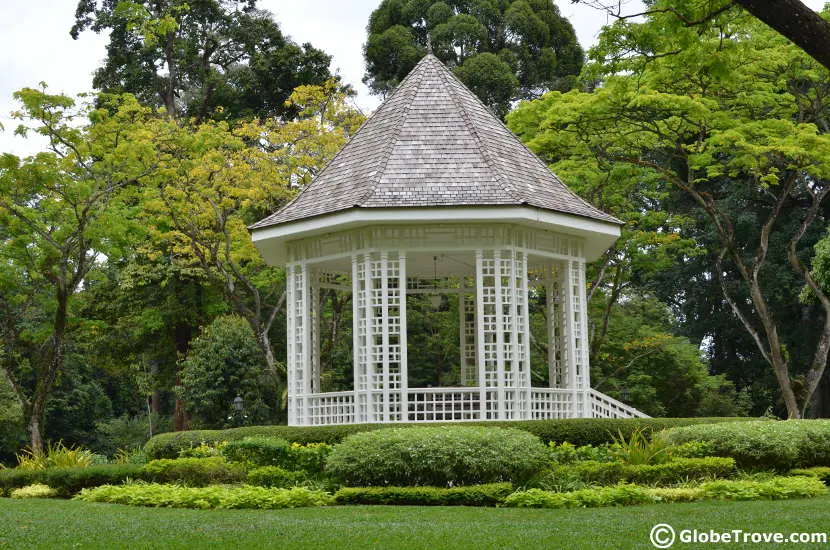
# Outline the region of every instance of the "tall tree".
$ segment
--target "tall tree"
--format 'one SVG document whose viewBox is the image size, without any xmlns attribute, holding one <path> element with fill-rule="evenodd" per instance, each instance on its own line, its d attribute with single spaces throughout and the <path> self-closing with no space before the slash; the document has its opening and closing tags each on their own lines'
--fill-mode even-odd
<svg viewBox="0 0 830 550">
<path fill-rule="evenodd" d="M 269 12 L 256 9 L 256 0 L 136 0 L 79 0 L 71 36 L 76 39 L 87 29 L 100 33 L 108 30 L 110 39 L 104 64 L 95 72 L 93 85 L 102 91 L 134 93 L 144 104 L 165 107 L 168 115 L 204 118 L 230 118 L 293 115 L 297 112 L 284 104 L 296 86 L 322 84 L 331 77 L 329 70 L 330 56 L 308 44 L 299 46 L 284 36 Z"/>
<path fill-rule="evenodd" d="M 706 218 L 717 236 L 712 273 L 720 283 L 723 301 L 749 335 L 773 371 L 790 418 L 802 416 L 824 372 L 830 347 L 830 300 L 808 271 L 812 247 L 805 246 L 804 235 L 826 225 L 826 200 L 830 190 L 830 136 L 827 132 L 829 73 L 775 33 L 744 15 L 722 14 L 706 25 L 690 28 L 675 16 L 669 2 L 655 2 L 644 24 L 621 21 L 604 30 L 585 75 L 604 84 L 592 94 L 574 91 L 557 97 L 543 117 L 546 131 L 576 134 L 599 159 L 643 168 L 687 195 Z M 782 252 L 796 276 L 815 293 L 824 315 L 821 324 L 800 327 L 804 333 L 816 331 L 816 343 L 800 384 L 794 384 L 798 366 L 791 363 L 787 342 L 782 339 L 781 324 L 795 321 L 776 318 L 769 299 L 776 293 L 767 276 L 770 253 Z M 744 235 L 737 229 L 743 209 L 734 207 L 741 196 L 753 200 L 759 233 Z M 784 248 L 770 247 L 773 240 L 784 240 Z M 744 292 L 748 301 L 737 299 Z"/>
<path fill-rule="evenodd" d="M 440 1 L 428 0 L 384 0 L 370 16 L 367 41 L 364 51 L 367 71 L 364 80 L 375 93 L 385 94 L 393 88 L 430 49 L 445 63 L 495 112 L 502 116 L 509 110 L 510 102 L 520 98 L 533 98 L 550 89 L 566 90 L 571 86 L 583 63 L 583 54 L 571 25 L 559 12 L 554 3 L 548 0 L 513 0 L 496 2 L 489 0 Z"/>
<path fill-rule="evenodd" d="M 289 198 L 331 159 L 364 118 L 345 104 L 346 95 L 332 79 L 324 86 L 300 86 L 291 96 L 290 103 L 300 111 L 300 117 L 290 121 L 249 122 L 232 128 L 227 122 L 208 121 L 196 124 L 157 118 L 134 136 L 154 150 L 156 169 L 143 178 L 145 215 L 158 246 L 175 254 L 182 265 L 199 269 L 224 292 L 233 310 L 250 323 L 270 370 L 277 372 L 277 362 L 271 340 L 271 329 L 284 304 L 283 271 L 266 265 L 253 245 L 246 226 L 272 212 Z"/>
<path fill-rule="evenodd" d="M 141 109 L 132 98 L 121 98 L 107 106 L 116 108 L 115 115 L 105 108 L 93 110 L 89 105 L 77 105 L 67 96 L 46 94 L 43 90 L 25 89 L 14 94 L 24 108 L 14 116 L 22 120 L 18 133 L 36 132 L 48 138 L 50 150 L 22 160 L 8 153 L 0 157 L 0 263 L 1 303 L 7 304 L 0 336 L 5 353 L 0 358 L 0 365 L 26 414 L 32 448 L 42 450 L 47 401 L 64 363 L 64 349 L 67 335 L 72 328 L 71 305 L 82 283 L 93 268 L 107 254 L 115 253 L 128 242 L 128 228 L 124 221 L 122 206 L 115 199 L 120 189 L 141 175 L 141 151 L 124 139 L 123 126 Z M 96 123 L 78 127 L 87 116 Z"/>
</svg>

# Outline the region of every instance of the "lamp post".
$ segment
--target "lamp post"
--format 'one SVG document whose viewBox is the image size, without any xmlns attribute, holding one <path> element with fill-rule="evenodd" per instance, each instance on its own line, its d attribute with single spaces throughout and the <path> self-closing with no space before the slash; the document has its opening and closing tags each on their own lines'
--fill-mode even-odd
<svg viewBox="0 0 830 550">
<path fill-rule="evenodd" d="M 630 397 L 631 396 L 630 391 L 627 387 L 623 387 L 620 391 L 620 400 L 627 403 Z"/>
<path fill-rule="evenodd" d="M 240 412 L 243 410 L 244 406 L 244 402 L 243 398 L 239 395 L 237 395 L 234 399 L 232 403 L 233 407 L 235 411 Z"/>
</svg>

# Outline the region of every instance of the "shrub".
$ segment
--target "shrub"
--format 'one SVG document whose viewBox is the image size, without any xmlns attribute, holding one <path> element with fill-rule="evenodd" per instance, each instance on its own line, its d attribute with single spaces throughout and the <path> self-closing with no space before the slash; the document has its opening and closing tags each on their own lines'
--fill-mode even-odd
<svg viewBox="0 0 830 550">
<path fill-rule="evenodd" d="M 288 488 L 301 485 L 308 480 L 307 474 L 303 471 L 289 471 L 277 466 L 264 466 L 248 472 L 247 480 L 250 485 L 265 487 Z"/>
<path fill-rule="evenodd" d="M 789 471 L 789 475 L 798 476 L 807 476 L 816 478 L 821 480 L 826 484 L 830 485 L 830 467 L 824 466 L 818 466 L 818 467 L 794 469 Z"/>
<path fill-rule="evenodd" d="M 714 478 L 730 477 L 736 472 L 734 459 L 726 457 L 708 457 L 706 458 L 679 458 L 663 464 L 642 464 L 636 465 L 611 462 L 584 461 L 568 465 L 555 466 L 544 472 L 532 480 L 529 485 L 538 488 L 549 490 L 558 490 L 577 489 L 589 484 L 612 485 L 623 482 L 634 483 L 645 485 L 668 485 L 691 481 L 701 481 Z"/>
<path fill-rule="evenodd" d="M 221 457 L 211 457 L 209 458 L 187 458 L 154 460 L 144 466 L 144 478 L 151 481 L 162 482 L 180 482 L 190 486 L 198 487 L 215 484 L 239 482 L 245 479 L 245 472 L 243 466 L 229 464 Z"/>
<path fill-rule="evenodd" d="M 558 443 L 553 441 L 548 444 L 549 450 L 549 457 L 551 461 L 556 464 L 570 464 L 583 461 L 610 462 L 614 460 L 609 445 L 592 446 L 592 445 L 576 446 L 568 442 Z"/>
<path fill-rule="evenodd" d="M 150 420 L 147 415 L 134 416 L 124 415 L 122 416 L 108 419 L 95 424 L 95 442 L 93 446 L 96 450 L 108 456 L 112 456 L 121 449 L 140 449 L 150 438 Z M 154 413 L 153 418 L 154 431 L 159 432 L 166 431 L 168 422 Z"/>
<path fill-rule="evenodd" d="M 546 454 L 545 447 L 531 434 L 518 430 L 464 426 L 394 428 L 352 435 L 334 448 L 326 463 L 327 471 L 332 478 L 346 485 L 359 486 L 379 486 L 390 485 L 413 486 L 424 485 L 433 486 L 466 485 L 509 481 L 519 484 L 531 477 L 544 462 Z"/>
<path fill-rule="evenodd" d="M 447 488 L 443 487 L 354 487 L 342 488 L 334 494 L 335 503 L 342 504 L 386 505 L 449 506 L 494 506 L 503 502 L 506 497 L 512 493 L 512 485 L 508 483 L 489 484 Z"/>
<path fill-rule="evenodd" d="M 87 467 L 93 464 L 95 456 L 91 451 L 78 447 L 72 446 L 68 447 L 63 444 L 61 440 L 54 444 L 48 443 L 44 453 L 37 452 L 30 448 L 24 449 L 21 453 L 17 455 L 18 464 L 17 468 L 38 470 L 51 468 Z"/>
<path fill-rule="evenodd" d="M 333 498 L 327 493 L 304 488 L 282 489 L 272 489 L 248 486 L 228 487 L 213 486 L 201 488 L 185 487 L 173 485 L 147 484 L 142 483 L 119 486 L 107 485 L 82 491 L 76 498 L 88 502 L 101 502 L 131 505 L 174 508 L 220 509 L 277 509 L 329 505 Z"/>
<path fill-rule="evenodd" d="M 10 497 L 18 499 L 27 498 L 51 498 L 57 496 L 57 491 L 44 484 L 32 484 L 11 491 Z"/>
<path fill-rule="evenodd" d="M 554 508 L 578 508 L 612 506 L 650 503 L 654 501 L 646 488 L 639 487 L 632 485 L 619 485 L 611 487 L 601 487 L 561 493 L 532 489 L 514 493 L 505 499 L 504 506 L 513 507 Z"/>
<path fill-rule="evenodd" d="M 58 496 L 70 496 L 84 488 L 107 484 L 121 483 L 129 479 L 143 479 L 143 467 L 139 465 L 124 464 L 124 465 L 113 464 L 111 465 L 95 465 L 85 468 L 52 468 L 44 470 L 25 470 L 11 469 L 0 471 L 0 493 L 7 495 L 14 489 L 34 484 L 45 484 L 57 491 Z"/>
<path fill-rule="evenodd" d="M 761 481 L 743 480 L 720 480 L 703 483 L 700 487 L 707 498 L 722 500 L 757 500 L 761 499 L 778 500 L 819 496 L 827 493 L 828 489 L 820 480 L 811 477 L 797 476 L 789 477 L 774 477 L 768 480 Z"/>
<path fill-rule="evenodd" d="M 506 498 L 503 505 L 511 507 L 562 508 L 590 507 L 641 504 L 653 502 L 685 502 L 709 499 L 728 500 L 753 500 L 802 498 L 819 496 L 827 493 L 828 489 L 818 479 L 807 477 L 774 477 L 762 481 L 740 480 L 723 480 L 706 482 L 696 487 L 674 488 L 652 488 L 633 485 L 620 485 L 585 489 L 569 492 L 554 492 L 541 490 L 536 488 L 514 493 Z"/>
<path fill-rule="evenodd" d="M 417 427 L 417 424 L 362 424 L 356 425 L 321 426 L 254 426 L 221 430 L 200 430 L 164 433 L 151 438 L 145 446 L 146 455 L 152 459 L 178 457 L 180 451 L 204 443 L 211 444 L 223 441 L 231 441 L 258 436 L 283 438 L 290 442 L 337 444 L 349 435 L 393 427 Z M 627 438 L 634 429 L 640 428 L 652 432 L 671 427 L 726 422 L 745 422 L 747 418 L 653 418 L 649 419 L 561 419 L 549 420 L 466 422 L 462 426 L 479 426 L 513 428 L 529 432 L 537 436 L 544 442 L 569 442 L 577 446 L 600 445 L 612 442 L 612 435 L 621 433 Z"/>
<path fill-rule="evenodd" d="M 830 420 L 789 420 L 787 421 L 758 421 L 738 423 L 726 423 L 675 428 L 669 431 L 667 436 L 672 443 L 682 443 L 690 441 L 699 441 L 704 443 L 712 455 L 733 457 L 740 468 L 776 469 L 780 471 L 786 471 L 792 468 L 825 465 L 830 465 Z"/>
<path fill-rule="evenodd" d="M 611 454 L 614 459 L 627 464 L 637 465 L 658 464 L 668 462 L 671 458 L 672 447 L 667 438 L 660 432 L 651 434 L 643 428 L 636 428 L 627 437 L 620 431 L 613 438 L 614 442 L 611 448 Z"/>
<path fill-rule="evenodd" d="M 228 442 L 224 441 L 221 441 L 213 443 L 202 442 L 197 446 L 181 449 L 178 456 L 180 458 L 206 458 L 210 457 L 223 456 L 223 451 Z"/>
<path fill-rule="evenodd" d="M 250 437 L 237 441 L 229 441 L 222 449 L 222 454 L 228 461 L 249 464 L 253 466 L 278 466 L 287 467 L 290 461 L 289 456 L 290 443 L 284 439 L 267 437 Z"/>
</svg>

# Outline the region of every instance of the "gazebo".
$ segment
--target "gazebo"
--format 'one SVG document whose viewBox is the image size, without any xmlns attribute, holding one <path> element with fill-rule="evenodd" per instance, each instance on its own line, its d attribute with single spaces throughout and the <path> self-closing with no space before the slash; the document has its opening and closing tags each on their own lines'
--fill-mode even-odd
<svg viewBox="0 0 830 550">
<path fill-rule="evenodd" d="M 621 222 L 577 197 L 491 113 L 437 58 L 428 53 L 317 177 L 290 203 L 251 227 L 253 241 L 268 263 L 287 266 L 287 356 L 289 425 L 646 416 L 641 412 L 590 388 L 584 264 L 599 257 L 619 236 Z M 459 316 L 459 383 L 452 387 L 409 387 L 407 352 L 407 294 L 453 295 Z M 353 390 L 321 392 L 320 331 L 320 289 L 351 292 L 353 320 Z M 536 388 L 531 381 L 530 296 L 546 307 L 547 384 Z"/>
</svg>

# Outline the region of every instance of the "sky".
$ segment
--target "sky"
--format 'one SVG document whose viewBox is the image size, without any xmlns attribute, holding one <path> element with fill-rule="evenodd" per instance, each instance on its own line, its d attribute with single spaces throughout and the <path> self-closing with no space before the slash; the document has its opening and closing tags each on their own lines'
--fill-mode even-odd
<svg viewBox="0 0 830 550">
<path fill-rule="evenodd" d="M 5 128 L 0 133 L 0 151 L 24 156 L 38 150 L 44 145 L 35 138 L 22 139 L 12 133 L 17 124 L 8 114 L 19 107 L 11 95 L 22 87 L 35 87 L 45 81 L 49 92 L 71 95 L 92 90 L 92 73 L 104 60 L 107 37 L 86 31 L 75 41 L 69 36 L 78 0 L 0 0 L 0 123 Z M 381 0 L 259 0 L 258 6 L 273 13 L 283 32 L 299 43 L 309 42 L 333 56 L 332 68 L 359 93 L 355 102 L 367 115 L 376 108 L 380 99 L 371 95 L 361 80 L 364 73 L 362 47 L 366 39 L 366 26 L 370 14 Z M 576 31 L 579 42 L 586 49 L 594 43 L 601 27 L 609 21 L 605 13 L 580 3 L 574 3 L 569 0 L 555 0 L 562 14 L 570 20 Z M 825 0 L 806 0 L 806 5 L 819 10 Z M 639 0 L 622 0 L 633 9 Z"/>
</svg>

